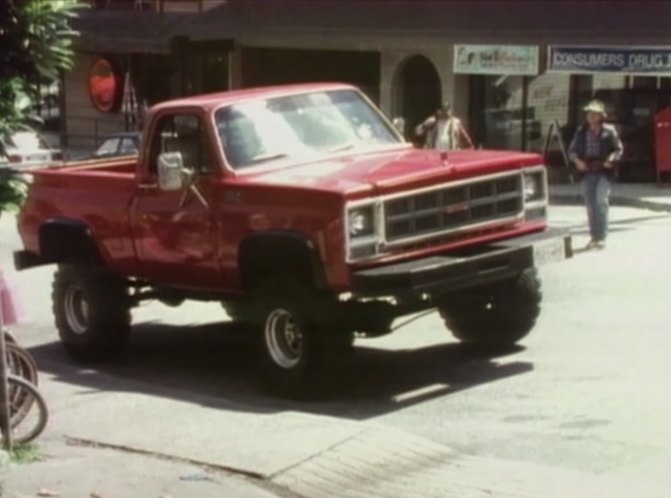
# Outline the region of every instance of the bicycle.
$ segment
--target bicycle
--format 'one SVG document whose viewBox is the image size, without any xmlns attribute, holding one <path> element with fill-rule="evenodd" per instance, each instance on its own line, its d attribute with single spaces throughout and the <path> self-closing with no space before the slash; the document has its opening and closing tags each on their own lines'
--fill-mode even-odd
<svg viewBox="0 0 671 498">
<path fill-rule="evenodd" d="M 12 374 L 25 379 L 36 386 L 38 385 L 38 367 L 32 355 L 27 351 L 14 342 L 7 342 L 6 347 L 8 372 Z"/>
<path fill-rule="evenodd" d="M 23 378 L 10 374 L 7 379 L 8 383 L 9 400 L 10 408 L 10 425 L 12 432 L 12 438 L 15 444 L 25 444 L 32 441 L 40 435 L 46 427 L 49 417 L 49 412 L 46 402 L 35 386 Z"/>
</svg>

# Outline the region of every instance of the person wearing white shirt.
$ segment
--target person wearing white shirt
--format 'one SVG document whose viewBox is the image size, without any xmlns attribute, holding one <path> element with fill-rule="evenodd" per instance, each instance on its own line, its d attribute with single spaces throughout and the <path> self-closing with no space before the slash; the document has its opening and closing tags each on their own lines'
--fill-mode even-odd
<svg viewBox="0 0 671 498">
<path fill-rule="evenodd" d="M 436 111 L 435 115 L 428 118 L 416 127 L 415 131 L 417 135 L 424 138 L 425 147 L 440 150 L 474 149 L 473 142 L 461 120 L 452 114 L 450 103 L 445 103 Z"/>
</svg>

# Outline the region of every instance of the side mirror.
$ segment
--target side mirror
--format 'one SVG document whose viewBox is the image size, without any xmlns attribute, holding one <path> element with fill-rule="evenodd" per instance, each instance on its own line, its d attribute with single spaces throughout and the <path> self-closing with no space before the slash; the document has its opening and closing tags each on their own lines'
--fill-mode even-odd
<svg viewBox="0 0 671 498">
<path fill-rule="evenodd" d="M 182 154 L 179 152 L 167 152 L 159 155 L 158 160 L 158 180 L 160 189 L 166 191 L 178 191 L 184 189 L 185 185 L 184 171 Z"/>
<path fill-rule="evenodd" d="M 405 136 L 405 119 L 401 117 L 396 117 L 392 119 L 392 124 L 401 135 Z"/>
</svg>

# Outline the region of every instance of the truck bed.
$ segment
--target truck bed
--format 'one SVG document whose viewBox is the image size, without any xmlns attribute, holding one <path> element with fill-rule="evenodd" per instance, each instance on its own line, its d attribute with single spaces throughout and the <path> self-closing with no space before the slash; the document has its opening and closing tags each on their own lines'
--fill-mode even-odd
<svg viewBox="0 0 671 498">
<path fill-rule="evenodd" d="M 135 251 L 132 241 L 129 214 L 129 208 L 136 186 L 136 175 L 137 157 L 118 160 L 99 160 L 68 163 L 63 166 L 32 171 L 33 182 L 19 221 L 19 230 L 25 247 L 28 251 L 39 254 L 39 230 L 43 223 L 55 220 L 66 220 L 85 224 L 93 234 L 92 239 L 96 241 L 103 256 L 108 261 L 116 261 L 124 265 L 135 266 Z"/>
</svg>

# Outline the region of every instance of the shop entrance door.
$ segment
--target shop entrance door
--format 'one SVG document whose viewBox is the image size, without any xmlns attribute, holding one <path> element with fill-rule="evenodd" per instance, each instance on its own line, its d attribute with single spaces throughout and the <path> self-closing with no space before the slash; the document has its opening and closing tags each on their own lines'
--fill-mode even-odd
<svg viewBox="0 0 671 498">
<path fill-rule="evenodd" d="M 422 140 L 414 135 L 414 128 L 428 117 L 434 114 L 441 104 L 442 96 L 441 82 L 437 71 L 431 61 L 422 56 L 413 56 L 404 63 L 396 77 L 395 92 L 397 99 L 396 109 L 405 120 L 406 138 L 418 144 Z"/>
</svg>

